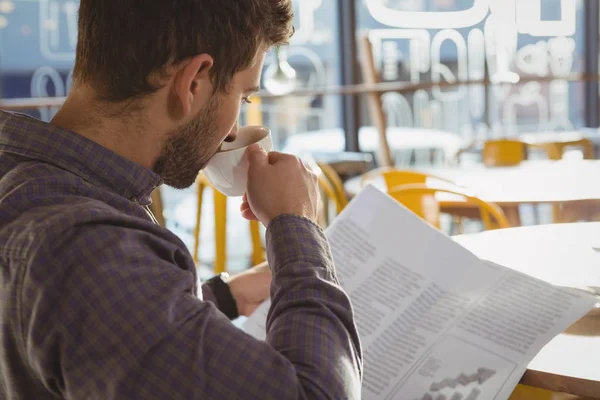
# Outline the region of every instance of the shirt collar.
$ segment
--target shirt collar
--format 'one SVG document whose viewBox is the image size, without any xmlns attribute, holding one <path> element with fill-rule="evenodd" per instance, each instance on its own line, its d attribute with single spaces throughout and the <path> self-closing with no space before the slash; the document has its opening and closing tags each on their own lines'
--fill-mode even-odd
<svg viewBox="0 0 600 400">
<path fill-rule="evenodd" d="M 145 206 L 151 204 L 150 195 L 162 182 L 161 178 L 152 171 L 119 155 L 96 143 L 76 133 L 49 124 L 23 114 L 11 113 L 0 111 L 0 151 L 12 153 L 58 166 L 79 176 L 90 183 L 112 191 L 130 200 Z"/>
</svg>

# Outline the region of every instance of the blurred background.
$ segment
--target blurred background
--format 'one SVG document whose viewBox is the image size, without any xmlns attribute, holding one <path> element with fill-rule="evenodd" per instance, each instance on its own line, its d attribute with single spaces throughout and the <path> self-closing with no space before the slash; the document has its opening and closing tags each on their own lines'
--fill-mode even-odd
<svg viewBox="0 0 600 400">
<path fill-rule="evenodd" d="M 321 159 L 356 157 L 356 153 L 374 156 L 360 159 L 371 167 L 382 164 L 377 122 L 369 105 L 368 91 L 360 90 L 360 84 L 390 84 L 393 90 L 379 90 L 391 155 L 396 166 L 417 167 L 452 163 L 474 141 L 525 134 L 596 132 L 598 125 L 598 66 L 599 6 L 595 0 L 294 0 L 296 33 L 289 46 L 272 51 L 266 61 L 262 84 L 264 89 L 241 114 L 242 124 L 264 124 L 272 129 L 276 147 L 280 150 Z M 0 89 L 4 108 L 17 109 L 47 121 L 52 118 L 62 97 L 69 93 L 77 39 L 77 0 L 0 0 Z M 197 187 L 182 191 L 165 188 L 161 192 L 166 224 L 193 248 L 197 203 Z M 239 220 L 237 199 L 229 199 L 227 210 L 228 264 L 233 269 L 248 266 L 251 249 L 246 222 Z M 200 259 L 210 265 L 215 255 L 213 205 L 211 196 L 204 196 L 200 238 Z M 365 39 L 370 43 L 373 67 L 377 73 L 375 81 L 369 81 L 361 57 Z M 468 162 L 480 162 L 476 155 L 464 154 Z M 460 84 L 479 80 L 482 84 Z"/>
</svg>

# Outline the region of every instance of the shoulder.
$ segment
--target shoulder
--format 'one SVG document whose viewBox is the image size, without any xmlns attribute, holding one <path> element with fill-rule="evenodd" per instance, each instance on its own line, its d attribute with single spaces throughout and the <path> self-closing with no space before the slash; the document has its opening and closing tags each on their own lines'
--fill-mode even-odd
<svg viewBox="0 0 600 400">
<path fill-rule="evenodd" d="M 159 226 L 146 221 L 117 214 L 101 202 L 84 203 L 76 202 L 66 211 L 55 217 L 49 217 L 45 223 L 41 223 L 24 261 L 22 291 L 40 299 L 53 299 L 57 296 L 75 301 L 86 310 L 100 306 L 108 313 L 116 308 L 154 304 L 158 301 L 167 302 L 170 297 L 177 297 L 184 293 L 195 297 L 197 292 L 197 280 L 194 262 L 183 244 L 173 235 Z M 71 309 L 72 305 L 64 303 L 64 307 Z"/>
<path fill-rule="evenodd" d="M 44 221 L 38 221 L 35 232 L 32 236 L 32 245 L 28 256 L 32 258 L 41 255 L 51 256 L 61 263 L 77 263 L 84 257 L 88 264 L 112 265 L 116 264 L 125 265 L 129 262 L 139 262 L 156 263 L 161 260 L 189 268 L 188 262 L 189 253 L 182 241 L 169 231 L 150 221 L 125 214 L 98 200 L 74 197 L 71 201 L 64 204 L 54 213 L 46 213 Z"/>
</svg>

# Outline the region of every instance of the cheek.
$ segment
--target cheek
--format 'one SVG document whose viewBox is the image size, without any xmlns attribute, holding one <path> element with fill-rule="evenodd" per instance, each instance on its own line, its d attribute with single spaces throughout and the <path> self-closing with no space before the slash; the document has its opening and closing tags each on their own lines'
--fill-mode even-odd
<svg viewBox="0 0 600 400">
<path fill-rule="evenodd" d="M 219 120 L 219 125 L 224 129 L 223 133 L 225 138 L 229 134 L 237 122 L 238 120 L 241 108 L 241 103 L 236 99 L 228 100 L 222 107 Z"/>
</svg>

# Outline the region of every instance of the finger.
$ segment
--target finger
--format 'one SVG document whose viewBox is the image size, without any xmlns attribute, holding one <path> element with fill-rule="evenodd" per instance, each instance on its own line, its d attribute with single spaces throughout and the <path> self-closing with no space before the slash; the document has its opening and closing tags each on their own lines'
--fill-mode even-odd
<svg viewBox="0 0 600 400">
<path fill-rule="evenodd" d="M 258 219 L 254 213 L 252 212 L 250 208 L 249 208 L 242 211 L 241 214 L 244 219 L 251 221 L 258 221 Z"/>
<path fill-rule="evenodd" d="M 294 156 L 286 153 L 276 152 L 271 152 L 268 154 L 268 158 L 269 164 L 273 165 L 280 162 L 287 161 L 297 160 L 297 157 Z"/>
<path fill-rule="evenodd" d="M 249 209 L 252 213 L 249 203 L 242 203 L 240 207 L 240 212 L 243 213 L 247 212 Z"/>
<path fill-rule="evenodd" d="M 272 151 L 274 152 L 268 152 L 268 163 L 271 165 L 275 164 L 280 158 L 282 154 L 282 153 Z"/>
<path fill-rule="evenodd" d="M 269 161 L 269 159 L 265 150 L 257 144 L 252 144 L 246 149 L 245 156 L 246 160 L 250 166 L 262 165 L 266 165 Z"/>
</svg>

